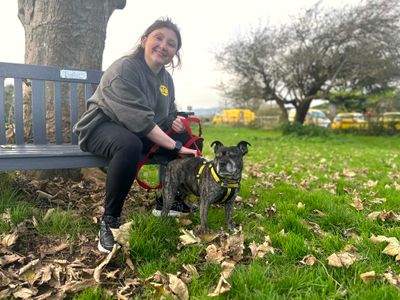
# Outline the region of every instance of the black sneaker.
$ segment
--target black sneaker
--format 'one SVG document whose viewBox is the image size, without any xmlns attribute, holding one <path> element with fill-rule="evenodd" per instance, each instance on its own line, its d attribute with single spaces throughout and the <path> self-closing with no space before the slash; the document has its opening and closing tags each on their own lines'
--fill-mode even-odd
<svg viewBox="0 0 400 300">
<path fill-rule="evenodd" d="M 197 210 L 197 206 L 189 204 L 184 200 L 183 201 L 179 199 L 179 196 L 177 196 L 178 200 L 175 201 L 171 207 L 170 211 L 168 212 L 168 216 L 178 217 L 180 216 L 184 216 L 188 214 Z M 152 214 L 157 217 L 161 216 L 162 207 L 163 205 L 163 201 L 162 197 L 157 197 L 156 200 L 156 207 L 153 209 Z"/>
<path fill-rule="evenodd" d="M 106 223 L 108 223 L 110 228 L 114 229 L 118 229 L 121 225 L 121 218 L 119 217 L 114 217 L 110 215 L 106 215 L 101 219 L 105 220 Z"/>
<path fill-rule="evenodd" d="M 115 243 L 114 237 L 111 228 L 119 228 L 120 224 L 120 219 L 112 216 L 103 216 L 103 217 L 100 223 L 100 224 L 98 248 L 99 252 L 110 253 Z"/>
</svg>

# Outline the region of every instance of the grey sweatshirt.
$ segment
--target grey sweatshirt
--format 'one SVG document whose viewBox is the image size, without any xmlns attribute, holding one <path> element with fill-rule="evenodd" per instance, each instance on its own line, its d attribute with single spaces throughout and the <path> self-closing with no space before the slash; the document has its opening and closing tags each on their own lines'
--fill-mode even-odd
<svg viewBox="0 0 400 300">
<path fill-rule="evenodd" d="M 122 57 L 113 63 L 104 73 L 101 79 L 100 83 L 92 97 L 87 102 L 87 109 L 80 119 L 74 127 L 74 132 L 79 136 L 79 144 L 82 150 L 86 152 L 86 143 L 87 139 L 95 127 L 99 124 L 106 121 L 112 121 L 123 126 L 132 132 L 141 136 L 145 136 L 154 128 L 156 124 L 164 130 L 171 126 L 172 122 L 176 116 L 177 111 L 175 103 L 175 95 L 173 81 L 171 75 L 163 68 L 157 75 L 153 73 L 146 63 L 142 55 L 138 57 L 126 56 Z"/>
</svg>

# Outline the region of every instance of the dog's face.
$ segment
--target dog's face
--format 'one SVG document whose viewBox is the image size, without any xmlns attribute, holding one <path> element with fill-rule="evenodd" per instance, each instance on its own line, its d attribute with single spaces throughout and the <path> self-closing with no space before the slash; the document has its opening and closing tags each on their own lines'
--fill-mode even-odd
<svg viewBox="0 0 400 300">
<path fill-rule="evenodd" d="M 215 157 L 214 162 L 214 167 L 218 175 L 224 178 L 238 180 L 241 176 L 243 165 L 243 156 L 248 152 L 247 145 L 250 145 L 250 143 L 243 141 L 239 142 L 236 146 L 224 146 L 220 141 L 215 141 L 210 145 L 215 147 L 214 148 Z"/>
</svg>

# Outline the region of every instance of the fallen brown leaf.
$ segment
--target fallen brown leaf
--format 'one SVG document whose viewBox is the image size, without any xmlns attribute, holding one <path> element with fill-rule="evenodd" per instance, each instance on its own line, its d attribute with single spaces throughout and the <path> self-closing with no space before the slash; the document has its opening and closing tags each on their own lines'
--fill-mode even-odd
<svg viewBox="0 0 400 300">
<path fill-rule="evenodd" d="M 372 235 L 370 238 L 371 242 L 375 243 L 374 244 L 382 242 L 388 242 L 388 244 L 384 250 L 383 249 L 382 253 L 392 256 L 395 256 L 395 261 L 400 261 L 400 243 L 397 238 L 393 237 L 377 236 Z"/>
<path fill-rule="evenodd" d="M 263 258 L 267 253 L 275 254 L 274 253 L 274 249 L 273 249 L 271 240 L 269 236 L 265 236 L 265 242 L 262 244 L 258 245 L 253 241 L 249 246 L 250 249 L 252 254 L 252 258 L 254 259 L 257 257 Z"/>
<path fill-rule="evenodd" d="M 100 278 L 102 270 L 103 269 L 105 265 L 107 265 L 114 256 L 119 249 L 120 249 L 120 245 L 116 243 L 115 243 L 112 250 L 102 262 L 96 267 L 94 272 L 93 277 L 96 282 L 100 282 Z"/>
<path fill-rule="evenodd" d="M 113 235 L 116 242 L 122 246 L 129 246 L 129 242 L 130 234 L 132 227 L 133 223 L 132 222 L 128 222 L 123 224 L 117 229 L 112 229 Z"/>
<path fill-rule="evenodd" d="M 175 275 L 171 274 L 168 274 L 169 283 L 169 287 L 174 294 L 180 299 L 185 300 L 189 299 L 189 292 L 187 287 L 185 283 L 179 278 Z"/>
<path fill-rule="evenodd" d="M 212 245 L 207 246 L 206 251 L 207 253 L 205 258 L 207 262 L 214 262 L 219 263 L 223 261 L 225 257 L 222 250 L 217 248 L 218 247 L 214 244 L 210 244 Z"/>
<path fill-rule="evenodd" d="M 321 237 L 325 237 L 329 234 L 328 233 L 323 231 L 317 223 L 312 222 L 308 221 L 307 224 L 308 224 L 308 228 L 310 229 L 316 234 Z"/>
<path fill-rule="evenodd" d="M 297 208 L 302 209 L 304 209 L 305 208 L 305 204 L 301 203 L 303 202 L 298 202 L 297 204 Z"/>
<path fill-rule="evenodd" d="M 231 286 L 224 277 L 222 274 L 217 285 L 213 292 L 209 293 L 208 296 L 211 297 L 216 297 L 228 291 L 230 291 L 231 287 Z"/>
<path fill-rule="evenodd" d="M 345 267 L 347 268 L 355 262 L 357 258 L 356 255 L 346 252 L 341 252 L 339 253 L 334 253 L 328 257 L 328 264 L 331 266 L 341 268 L 341 267 Z"/>
<path fill-rule="evenodd" d="M 235 267 L 235 262 L 230 260 L 229 260 L 222 262 L 221 266 L 222 270 L 222 272 L 221 273 L 224 278 L 229 278 Z"/>
<path fill-rule="evenodd" d="M 201 239 L 194 234 L 192 230 L 190 230 L 180 229 L 180 231 L 184 234 L 180 236 L 179 235 L 180 242 L 181 240 L 182 245 L 186 246 L 194 244 L 198 244 L 201 243 Z"/>
<path fill-rule="evenodd" d="M 183 267 L 190 275 L 195 276 L 199 276 L 198 272 L 195 266 L 190 264 L 184 264 Z"/>
<path fill-rule="evenodd" d="M 46 255 L 53 255 L 71 246 L 70 245 L 69 243 L 61 243 L 61 244 L 54 246 L 45 250 L 44 253 Z"/>
<path fill-rule="evenodd" d="M 359 197 L 361 196 L 357 195 L 353 198 L 353 202 L 350 205 L 355 208 L 355 209 L 359 211 L 364 209 L 364 207 L 363 200 Z"/>
<path fill-rule="evenodd" d="M 31 298 L 31 297 L 36 295 L 38 291 L 37 289 L 33 287 L 29 289 L 27 288 L 23 288 L 23 287 L 17 290 L 18 291 L 13 292 L 13 296 L 16 298 L 26 299 Z"/>
<path fill-rule="evenodd" d="M 400 275 L 396 275 L 391 269 L 390 267 L 384 274 L 384 278 L 390 283 L 394 285 L 399 288 L 400 286 Z"/>
<path fill-rule="evenodd" d="M 400 260 L 400 245 L 399 243 L 395 243 L 391 242 L 393 243 L 389 243 L 386 247 L 382 252 L 382 253 L 387 254 L 391 256 L 395 256 L 395 260 L 398 261 Z"/>
<path fill-rule="evenodd" d="M 317 217 L 326 217 L 326 213 L 323 212 L 317 209 L 314 209 L 312 212 L 313 215 Z"/>
<path fill-rule="evenodd" d="M 269 217 L 271 217 L 275 215 L 277 210 L 275 203 L 273 203 L 271 207 L 266 208 L 265 211 Z"/>
<path fill-rule="evenodd" d="M 375 273 L 375 271 L 371 271 L 367 272 L 360 274 L 360 279 L 365 283 L 372 281 L 374 281 L 377 277 Z"/>
<path fill-rule="evenodd" d="M 6 255 L 0 256 L 0 267 L 3 267 L 9 264 L 11 264 L 18 261 L 18 262 L 22 262 L 24 259 L 25 258 L 21 256 L 16 254 L 8 254 L 10 255 Z"/>
<path fill-rule="evenodd" d="M 390 211 L 386 212 L 385 210 L 383 211 L 375 211 L 368 214 L 368 218 L 374 220 L 378 219 L 378 218 L 382 221 L 390 220 L 391 221 L 400 221 L 400 214 Z"/>
<path fill-rule="evenodd" d="M 24 266 L 20 268 L 18 274 L 21 275 L 39 263 L 39 259 L 36 259 L 29 262 L 29 263 Z"/>
<path fill-rule="evenodd" d="M 15 244 L 18 238 L 18 234 L 16 230 L 13 232 L 8 234 L 2 235 L 1 242 L 2 245 L 6 247 L 9 247 Z"/>
<path fill-rule="evenodd" d="M 349 169 L 344 169 L 343 171 L 343 175 L 347 177 L 355 177 L 356 175 L 356 174 L 353 170 Z"/>
<path fill-rule="evenodd" d="M 238 262 L 243 259 L 244 241 L 244 237 L 240 230 L 239 232 L 238 232 L 232 235 L 229 235 L 225 241 L 223 243 L 223 251 L 226 257 L 229 257 L 236 262 Z"/>
<path fill-rule="evenodd" d="M 317 259 L 312 255 L 308 255 L 304 257 L 300 262 L 301 264 L 309 266 L 313 266 L 316 263 Z"/>
</svg>

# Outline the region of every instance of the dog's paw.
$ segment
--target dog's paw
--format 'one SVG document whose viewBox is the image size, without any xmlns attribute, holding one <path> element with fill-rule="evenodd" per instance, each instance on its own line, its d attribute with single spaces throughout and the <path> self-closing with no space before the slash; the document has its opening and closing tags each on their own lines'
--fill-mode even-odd
<svg viewBox="0 0 400 300">
<path fill-rule="evenodd" d="M 228 226 L 228 232 L 231 234 L 235 234 L 239 232 L 239 230 L 233 226 Z"/>
</svg>

